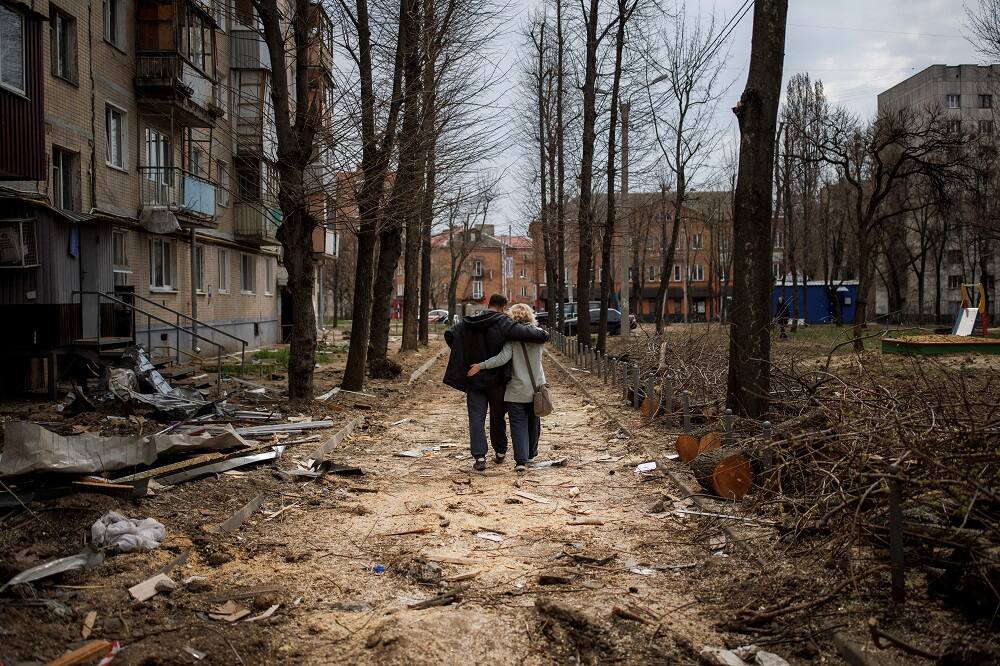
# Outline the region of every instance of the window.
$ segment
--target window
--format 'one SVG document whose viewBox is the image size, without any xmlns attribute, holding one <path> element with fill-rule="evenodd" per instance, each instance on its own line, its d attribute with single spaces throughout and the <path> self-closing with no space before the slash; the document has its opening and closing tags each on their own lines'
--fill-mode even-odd
<svg viewBox="0 0 1000 666">
<path fill-rule="evenodd" d="M 112 235 L 113 263 L 113 268 L 114 286 L 121 286 L 127 285 L 128 281 L 128 276 L 131 272 L 128 263 L 126 247 L 126 236 L 124 231 L 113 230 Z"/>
<path fill-rule="evenodd" d="M 483 266 L 481 260 L 475 260 L 473 263 L 473 277 L 483 277 Z"/>
<path fill-rule="evenodd" d="M 23 15 L 4 5 L 0 5 L 0 86 L 21 94 L 26 93 L 25 80 L 25 52 L 24 48 L 25 30 L 25 24 Z"/>
<path fill-rule="evenodd" d="M 692 243 L 691 245 L 692 249 L 702 249 L 703 245 L 702 235 L 701 233 L 697 233 L 692 235 Z"/>
<path fill-rule="evenodd" d="M 779 278 L 782 274 L 781 265 L 779 262 L 774 262 L 772 266 L 772 273 L 775 278 Z"/>
<path fill-rule="evenodd" d="M 230 269 L 228 255 L 228 250 L 222 249 L 218 249 L 218 289 L 219 293 L 228 293 L 230 288 Z"/>
<path fill-rule="evenodd" d="M 171 291 L 175 289 L 175 254 L 173 241 L 156 238 L 150 240 L 150 286 L 152 290 Z"/>
<path fill-rule="evenodd" d="M 51 71 L 53 75 L 75 84 L 78 82 L 76 20 L 72 16 L 50 5 L 50 41 Z"/>
<path fill-rule="evenodd" d="M 784 236 L 783 231 L 776 231 L 774 237 L 774 248 L 780 249 L 784 247 Z"/>
<path fill-rule="evenodd" d="M 125 50 L 125 0 L 104 0 L 104 39 L 120 50 Z"/>
<path fill-rule="evenodd" d="M 205 249 L 203 245 L 195 244 L 194 248 L 195 254 L 195 273 L 194 280 L 197 293 L 205 293 Z"/>
<path fill-rule="evenodd" d="M 520 271 L 520 278 L 522 279 L 526 279 L 527 277 L 527 272 L 526 268 L 521 268 Z"/>
<path fill-rule="evenodd" d="M 980 134 L 985 136 L 989 136 L 993 134 L 993 120 L 978 120 L 978 129 Z"/>
<path fill-rule="evenodd" d="M 79 154 L 63 150 L 54 146 L 52 146 L 52 173 L 53 205 L 61 209 L 73 211 L 78 211 L 80 207 L 78 180 L 79 180 Z"/>
<path fill-rule="evenodd" d="M 987 109 L 992 107 L 992 94 L 979 94 L 979 108 Z"/>
<path fill-rule="evenodd" d="M 265 256 L 264 260 L 265 270 L 265 276 L 264 293 L 267 295 L 272 295 L 273 291 L 274 278 L 273 273 L 273 262 L 271 258 Z"/>
<path fill-rule="evenodd" d="M 228 165 L 224 162 L 216 161 L 216 201 L 218 206 L 227 207 L 229 204 L 229 176 Z"/>
<path fill-rule="evenodd" d="M 528 295 L 528 288 L 525 284 L 520 287 L 520 296 L 523 297 L 527 297 Z"/>
<path fill-rule="evenodd" d="M 213 16 L 220 29 L 224 31 L 226 30 L 226 17 L 229 13 L 228 2 L 227 0 L 214 0 L 213 4 Z"/>
<path fill-rule="evenodd" d="M 649 265 L 648 268 L 648 279 L 651 280 L 655 280 L 656 278 L 656 266 L 654 265 Z"/>
<path fill-rule="evenodd" d="M 946 96 L 946 102 L 947 108 L 954 109 L 960 108 L 961 96 L 957 94 L 950 94 Z"/>
<path fill-rule="evenodd" d="M 681 268 L 679 264 L 674 264 L 673 267 L 673 278 L 672 276 L 673 281 L 681 281 Z"/>
<path fill-rule="evenodd" d="M 475 280 L 472 284 L 473 293 L 472 297 L 477 300 L 484 298 L 483 283 L 481 280 Z"/>
<path fill-rule="evenodd" d="M 691 269 L 689 273 L 689 280 L 694 281 L 703 281 L 705 278 L 704 265 L 700 264 L 691 265 Z"/>
<path fill-rule="evenodd" d="M 241 293 L 251 294 L 255 292 L 256 264 L 256 256 L 248 254 L 241 254 Z"/>
<path fill-rule="evenodd" d="M 948 289 L 959 289 L 964 280 L 962 275 L 950 275 L 948 278 Z"/>
<path fill-rule="evenodd" d="M 948 133 L 957 134 L 961 133 L 961 121 L 956 119 L 957 120 L 948 120 L 945 124 L 945 128 Z"/>
<path fill-rule="evenodd" d="M 961 250 L 949 250 L 947 253 L 947 259 L 949 263 L 954 264 L 960 264 L 963 259 L 963 254 Z"/>
<path fill-rule="evenodd" d="M 125 170 L 126 132 L 126 115 L 123 110 L 110 104 L 106 104 L 106 165 L 119 169 Z"/>
</svg>

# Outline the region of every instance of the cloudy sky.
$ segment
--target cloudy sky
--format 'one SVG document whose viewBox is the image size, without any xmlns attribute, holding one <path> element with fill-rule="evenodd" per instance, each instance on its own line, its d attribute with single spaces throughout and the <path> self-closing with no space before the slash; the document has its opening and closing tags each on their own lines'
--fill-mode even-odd
<svg viewBox="0 0 1000 666">
<path fill-rule="evenodd" d="M 931 64 L 977 63 L 977 55 L 965 37 L 965 14 L 961 0 L 790 0 L 784 71 L 785 82 L 793 73 L 804 72 L 822 80 L 830 103 L 844 106 L 864 118 L 875 114 L 877 94 Z M 752 9 L 731 35 L 727 73 L 735 82 L 720 107 L 719 122 L 735 131 L 732 115 L 728 110 L 736 103 L 743 89 L 748 65 L 753 14 Z M 515 191 L 524 184 L 511 175 L 503 185 L 507 192 L 494 220 L 498 225 L 512 223 L 515 229 L 524 226 Z M 743 4 L 742 0 L 718 0 L 714 2 L 690 3 L 708 14 L 713 7 L 724 23 Z M 512 26 L 521 24 L 535 5 L 535 0 L 515 0 Z M 507 151 L 501 161 L 509 165 L 523 154 L 517 149 Z M 512 36 L 512 55 L 517 39 Z"/>
</svg>

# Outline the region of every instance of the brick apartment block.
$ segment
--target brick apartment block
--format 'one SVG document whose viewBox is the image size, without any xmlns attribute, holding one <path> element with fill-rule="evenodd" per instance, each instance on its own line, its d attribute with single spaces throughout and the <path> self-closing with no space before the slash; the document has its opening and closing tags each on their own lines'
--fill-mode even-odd
<svg viewBox="0 0 1000 666">
<path fill-rule="evenodd" d="M 249 0 L 32 0 L 0 0 L 0 27 L 5 55 L 0 75 L 0 311 L 11 324 L 0 334 L 7 355 L 47 358 L 51 369 L 59 358 L 83 347 L 100 347 L 133 334 L 140 343 L 172 350 L 199 347 L 203 356 L 215 356 L 215 344 L 191 337 L 188 316 L 206 323 L 197 332 L 230 350 L 279 342 L 292 314 L 282 303 L 284 275 L 276 233 L 282 217 L 276 202 L 276 143 L 269 95 L 271 63 Z M 313 211 L 323 223 L 313 236 L 318 272 L 327 257 L 336 255 L 336 235 L 326 222 L 333 219 L 333 180 L 324 154 L 315 168 Z M 310 55 L 311 89 L 329 122 L 332 24 L 318 4 L 314 7 L 321 40 Z M 134 303 L 134 313 L 120 302 Z"/>
</svg>

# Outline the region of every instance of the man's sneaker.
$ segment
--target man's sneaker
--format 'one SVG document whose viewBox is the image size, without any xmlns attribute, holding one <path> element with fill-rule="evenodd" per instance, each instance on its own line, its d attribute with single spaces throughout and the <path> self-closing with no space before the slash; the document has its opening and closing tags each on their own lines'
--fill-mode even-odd
<svg viewBox="0 0 1000 666">
<path fill-rule="evenodd" d="M 505 459 L 506 456 L 506 452 L 502 453 L 495 453 L 495 463 L 499 465 L 503 463 Z"/>
<path fill-rule="evenodd" d="M 526 463 L 524 462 L 518 462 L 515 467 L 515 472 L 519 474 L 522 474 L 526 472 Z"/>
<path fill-rule="evenodd" d="M 485 457 L 479 457 L 481 458 L 476 458 L 473 467 L 474 471 L 481 471 L 479 472 L 485 471 L 486 467 L 486 461 Z"/>
</svg>

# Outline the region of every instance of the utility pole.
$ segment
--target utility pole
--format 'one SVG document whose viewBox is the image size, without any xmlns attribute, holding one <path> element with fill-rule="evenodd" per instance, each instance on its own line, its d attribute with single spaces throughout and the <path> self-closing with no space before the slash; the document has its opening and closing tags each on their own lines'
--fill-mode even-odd
<svg viewBox="0 0 1000 666">
<path fill-rule="evenodd" d="M 621 162 L 621 206 L 623 210 L 621 230 L 621 251 L 619 265 L 620 293 L 619 302 L 621 317 L 620 336 L 630 336 L 629 308 L 630 292 L 629 256 L 630 244 L 630 226 L 631 222 L 628 205 L 628 135 L 630 102 L 622 102 L 620 108 L 622 129 Z"/>
</svg>

